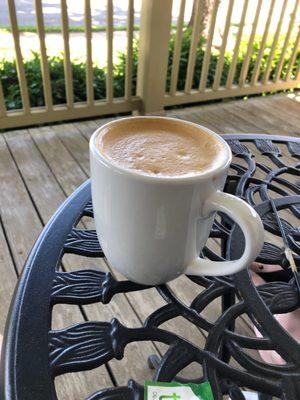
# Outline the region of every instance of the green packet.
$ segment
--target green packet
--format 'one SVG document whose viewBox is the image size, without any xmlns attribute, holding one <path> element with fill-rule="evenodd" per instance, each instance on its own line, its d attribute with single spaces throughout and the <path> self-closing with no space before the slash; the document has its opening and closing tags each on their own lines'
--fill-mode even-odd
<svg viewBox="0 0 300 400">
<path fill-rule="evenodd" d="M 204 382 L 200 384 L 191 383 L 187 384 L 183 384 L 175 382 L 168 382 L 146 381 L 145 384 L 144 400 L 214 400 L 210 384 L 209 382 Z"/>
</svg>

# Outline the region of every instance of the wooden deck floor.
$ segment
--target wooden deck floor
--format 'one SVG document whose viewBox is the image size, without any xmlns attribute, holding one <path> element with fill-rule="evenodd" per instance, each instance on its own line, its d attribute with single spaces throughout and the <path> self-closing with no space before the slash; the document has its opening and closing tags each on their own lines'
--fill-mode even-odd
<svg viewBox="0 0 300 400">
<path fill-rule="evenodd" d="M 108 119 L 96 120 L 11 131 L 0 135 L 0 296 L 0 335 L 3 331 L 12 293 L 27 256 L 43 227 L 57 208 L 89 175 L 88 141 L 94 129 Z M 194 107 L 168 112 L 169 115 L 200 123 L 219 133 L 267 133 L 294 136 L 300 136 L 300 103 L 285 96 L 278 95 L 273 97 L 257 98 L 246 101 L 232 101 L 199 107 Z M 147 342 L 140 345 L 132 345 L 127 348 L 124 360 L 110 363 L 108 368 L 102 367 L 93 371 L 77 374 L 68 374 L 57 379 L 56 386 L 60 399 L 82 399 L 104 386 L 125 385 L 130 376 L 141 382 L 153 375 L 147 365 L 147 356 L 152 353 L 160 354 L 164 348 Z M 145 317 L 154 309 L 162 305 L 162 300 L 155 296 L 153 290 L 118 296 L 108 306 L 92 305 L 84 307 L 84 313 L 76 306 L 57 306 L 54 311 L 53 328 L 61 328 L 81 321 L 85 318 L 96 320 L 110 320 L 112 316 L 117 316 L 126 326 L 138 326 Z M 168 324 L 171 328 L 176 330 L 185 337 L 192 337 L 200 343 L 204 341 L 204 333 L 186 326 L 182 320 Z M 195 288 L 186 280 L 180 279 L 175 282 L 174 286 L 184 302 L 188 302 L 195 292 Z M 66 269 L 78 268 L 78 259 L 68 255 L 63 260 Z M 207 311 L 207 316 L 213 320 L 219 305 L 214 303 Z M 240 321 L 240 329 L 245 332 L 252 331 L 246 321 Z M 190 369 L 187 373 L 191 376 L 200 373 Z M 103 261 L 99 267 L 108 269 Z"/>
</svg>

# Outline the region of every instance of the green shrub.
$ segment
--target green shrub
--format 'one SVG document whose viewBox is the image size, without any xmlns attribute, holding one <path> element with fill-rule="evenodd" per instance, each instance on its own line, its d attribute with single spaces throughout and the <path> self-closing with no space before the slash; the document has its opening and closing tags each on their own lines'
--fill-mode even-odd
<svg viewBox="0 0 300 400">
<path fill-rule="evenodd" d="M 0 75 L 3 87 L 3 90 L 6 103 L 6 106 L 8 110 L 21 108 L 22 106 L 20 94 L 20 89 L 18 81 L 17 76 L 16 66 L 14 60 L 13 62 L 4 60 L 2 60 L 0 64 Z"/>
<path fill-rule="evenodd" d="M 0 65 L 0 77 L 2 82 L 6 105 L 9 110 L 22 108 L 22 105 L 15 61 L 1 60 Z M 34 52 L 32 58 L 24 62 L 26 76 L 31 106 L 44 106 L 44 101 L 42 79 L 39 54 Z M 54 104 L 66 104 L 66 99 L 63 54 L 48 59 L 49 65 L 52 91 Z M 86 100 L 86 62 L 72 61 L 73 86 L 74 90 L 74 100 L 78 102 Z M 113 69 L 113 87 L 114 97 L 124 97 L 124 92 L 126 65 L 126 53 L 120 53 Z M 190 45 L 191 32 L 188 28 L 184 31 L 180 58 L 177 89 L 184 90 Z M 106 67 L 93 66 L 94 79 L 93 84 L 95 99 L 106 99 Z M 192 88 L 198 88 L 205 51 L 205 39 L 201 38 L 197 46 L 195 67 Z M 212 87 L 219 56 L 217 49 L 212 49 L 207 79 L 206 88 Z M 249 42 L 245 37 L 240 47 L 233 83 L 237 83 Z M 261 37 L 256 37 L 247 75 L 246 82 L 251 80 L 255 63 L 260 47 Z M 137 73 L 138 55 L 138 43 L 134 42 L 133 50 L 132 94 L 135 94 Z M 173 57 L 174 53 L 175 35 L 172 34 L 169 47 L 169 55 L 166 90 L 169 91 Z M 282 45 L 285 37 L 281 37 L 275 52 L 271 67 L 270 78 L 273 78 L 280 58 Z M 221 85 L 225 85 L 233 54 L 226 52 L 224 59 L 224 64 L 221 77 Z M 273 38 L 269 38 L 262 58 L 259 78 L 261 78 L 266 68 Z M 292 49 L 290 45 L 283 61 L 282 78 L 286 72 Z M 291 75 L 295 74 L 300 63 L 300 52 L 299 50 Z"/>
<path fill-rule="evenodd" d="M 186 29 L 183 34 L 178 77 L 177 90 L 184 90 L 189 54 L 191 33 L 190 29 Z M 199 88 L 199 83 L 205 52 L 205 47 L 206 41 L 202 37 L 197 46 L 195 67 L 192 85 L 193 90 Z M 239 51 L 233 83 L 238 84 L 241 68 L 246 55 L 248 44 L 248 38 L 244 38 L 241 42 Z M 211 88 L 213 84 L 216 69 L 219 57 L 219 51 L 213 48 L 211 54 L 207 78 L 206 87 Z M 250 82 L 253 72 L 256 60 L 259 52 L 261 40 L 261 36 L 256 36 L 253 45 L 252 53 L 246 78 L 246 83 Z M 275 71 L 279 61 L 282 47 L 285 37 L 281 36 L 275 50 L 272 62 L 270 74 L 270 80 L 274 77 Z M 220 81 L 221 85 L 225 86 L 233 55 L 231 52 L 225 52 L 224 63 Z M 170 42 L 167 81 L 165 90 L 169 91 L 175 41 L 175 35 L 172 35 Z M 267 64 L 273 41 L 271 36 L 266 44 L 261 63 L 259 79 L 263 76 L 264 71 L 266 70 Z M 287 48 L 282 69 L 282 77 L 285 77 L 292 50 L 292 45 Z M 300 63 L 300 51 L 299 49 L 292 72 L 292 76 L 294 77 Z M 294 40 L 289 41 L 293 44 Z"/>
</svg>

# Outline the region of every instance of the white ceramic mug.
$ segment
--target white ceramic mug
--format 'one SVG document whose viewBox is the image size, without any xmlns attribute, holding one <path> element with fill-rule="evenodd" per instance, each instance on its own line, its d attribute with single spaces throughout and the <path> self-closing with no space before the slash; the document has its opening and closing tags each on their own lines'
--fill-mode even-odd
<svg viewBox="0 0 300 400">
<path fill-rule="evenodd" d="M 233 274 L 247 267 L 258 256 L 263 244 L 263 225 L 256 211 L 242 200 L 232 195 L 222 192 L 232 157 L 231 151 L 228 145 L 220 136 L 204 127 L 184 121 L 172 119 L 184 129 L 191 124 L 211 135 L 221 143 L 226 156 L 223 163 L 212 170 L 190 177 L 169 177 L 145 175 L 129 169 L 125 169 L 111 162 L 100 153 L 96 146 L 97 136 L 111 124 L 117 124 L 122 127 L 122 120 L 113 121 L 99 128 L 92 136 L 90 142 L 90 155 L 93 209 L 97 233 L 101 245 L 109 264 L 130 280 L 147 285 L 156 285 L 170 281 L 182 274 L 214 276 Z M 212 261 L 200 258 L 199 254 L 207 241 L 216 211 L 224 212 L 241 227 L 245 237 L 245 250 L 240 259 L 233 261 Z M 146 123 L 149 118 L 165 118 L 163 117 L 129 117 L 142 119 Z"/>
</svg>

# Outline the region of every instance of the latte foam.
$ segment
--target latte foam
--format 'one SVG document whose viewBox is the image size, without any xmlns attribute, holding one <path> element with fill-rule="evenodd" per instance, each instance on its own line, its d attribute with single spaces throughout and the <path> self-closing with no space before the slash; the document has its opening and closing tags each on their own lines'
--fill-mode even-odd
<svg viewBox="0 0 300 400">
<path fill-rule="evenodd" d="M 102 130 L 97 139 L 97 148 L 105 157 L 114 163 L 123 168 L 134 170 L 140 173 L 151 175 L 176 177 L 177 176 L 190 176 L 203 173 L 212 169 L 224 160 L 224 145 L 216 138 L 207 132 L 196 126 L 185 123 L 179 120 L 174 120 L 159 118 L 129 118 L 122 120 L 118 120 L 108 125 L 107 128 Z"/>
</svg>

